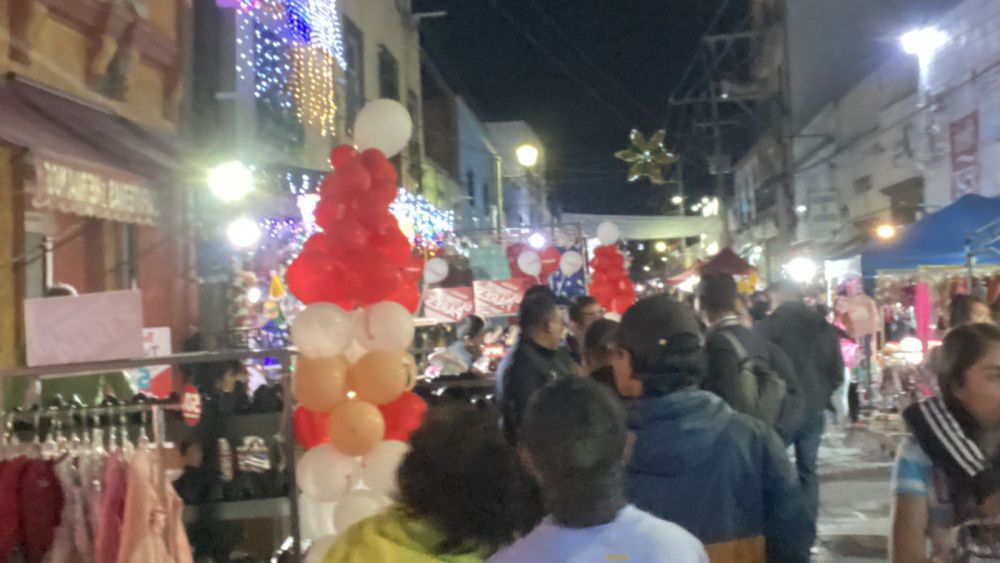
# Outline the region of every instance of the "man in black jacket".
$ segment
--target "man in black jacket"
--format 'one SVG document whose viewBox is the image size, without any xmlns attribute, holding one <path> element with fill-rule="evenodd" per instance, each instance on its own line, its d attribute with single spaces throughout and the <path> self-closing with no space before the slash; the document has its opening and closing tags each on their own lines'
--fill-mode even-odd
<svg viewBox="0 0 1000 563">
<path fill-rule="evenodd" d="M 560 377 L 574 376 L 574 364 L 568 353 L 562 348 L 566 327 L 556 299 L 551 295 L 539 293 L 525 298 L 520 305 L 519 318 L 521 337 L 509 366 L 503 374 L 500 401 L 505 435 L 513 443 L 517 442 L 521 421 L 526 405 L 534 392 Z"/>
<path fill-rule="evenodd" d="M 804 399 L 797 376 L 789 359 L 782 350 L 744 325 L 737 312 L 738 289 L 733 276 L 722 274 L 709 274 L 702 277 L 699 294 L 699 307 L 709 325 L 706 337 L 707 372 L 701 387 L 722 397 L 737 411 L 752 415 L 754 405 L 746 405 L 747 398 L 740 387 L 740 373 L 743 360 L 730 339 L 734 338 L 741 346 L 748 357 L 773 371 L 785 382 L 786 394 L 782 409 L 782 415 L 775 429 L 787 443 L 796 435 L 804 415 Z"/>
<path fill-rule="evenodd" d="M 840 352 L 838 335 L 835 330 L 818 312 L 803 301 L 801 290 L 791 282 L 780 282 L 769 288 L 775 308 L 770 316 L 759 324 L 757 328 L 762 336 L 782 349 L 791 361 L 799 380 L 805 400 L 805 415 L 798 433 L 792 440 L 795 449 L 797 469 L 813 523 L 817 519 L 819 504 L 819 483 L 817 473 L 818 452 L 825 426 L 825 410 L 830 403 L 833 392 L 843 380 L 844 364 Z"/>
</svg>

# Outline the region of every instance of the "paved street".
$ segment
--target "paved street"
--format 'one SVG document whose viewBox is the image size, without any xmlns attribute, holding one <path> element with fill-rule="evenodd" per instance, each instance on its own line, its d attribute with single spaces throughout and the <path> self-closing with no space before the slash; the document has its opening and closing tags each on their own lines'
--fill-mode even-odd
<svg viewBox="0 0 1000 563">
<path fill-rule="evenodd" d="M 849 430 L 832 429 L 827 432 L 820 453 L 821 491 L 821 506 L 819 520 L 819 551 L 813 559 L 818 562 L 863 563 L 887 561 L 888 536 L 891 528 L 890 514 L 891 508 L 890 480 L 893 456 L 899 433 L 881 421 L 873 424 L 871 429 Z"/>
</svg>

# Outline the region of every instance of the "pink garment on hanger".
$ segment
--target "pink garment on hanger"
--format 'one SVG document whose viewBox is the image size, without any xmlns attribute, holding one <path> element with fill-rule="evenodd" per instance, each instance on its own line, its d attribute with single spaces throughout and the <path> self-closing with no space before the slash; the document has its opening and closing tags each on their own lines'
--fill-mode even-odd
<svg viewBox="0 0 1000 563">
<path fill-rule="evenodd" d="M 127 488 L 127 467 L 124 461 L 119 456 L 115 455 L 108 458 L 106 462 L 103 480 L 104 488 L 97 509 L 94 513 L 96 523 L 94 547 L 95 554 L 94 561 L 98 563 L 116 563 L 122 532 L 124 511 Z"/>
<path fill-rule="evenodd" d="M 917 327 L 917 335 L 921 342 L 922 346 L 922 352 L 927 353 L 928 347 L 928 343 L 931 333 L 931 304 L 930 289 L 927 283 L 921 282 L 916 285 L 915 291 L 914 308 Z"/>
<path fill-rule="evenodd" d="M 76 519 L 79 513 L 77 504 L 80 500 L 78 488 L 75 484 L 73 461 L 72 457 L 66 457 L 55 464 L 54 471 L 63 492 L 64 502 L 62 510 L 59 516 L 59 523 L 55 531 L 51 548 L 44 558 L 44 563 L 82 563 L 90 560 L 89 553 L 85 555 L 77 551 L 74 539 L 74 532 L 77 524 Z"/>
<path fill-rule="evenodd" d="M 125 505 L 125 514 L 117 563 L 192 563 L 192 553 L 182 521 L 183 504 L 170 484 L 164 484 L 152 455 L 140 450 L 131 457 L 128 472 L 128 489 Z"/>
</svg>

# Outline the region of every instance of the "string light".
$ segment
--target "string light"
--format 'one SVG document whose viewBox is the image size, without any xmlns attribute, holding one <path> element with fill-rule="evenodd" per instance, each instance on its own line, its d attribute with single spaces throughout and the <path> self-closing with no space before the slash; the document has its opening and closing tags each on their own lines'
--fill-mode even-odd
<svg viewBox="0 0 1000 563">
<path fill-rule="evenodd" d="M 294 77 L 289 84 L 296 103 L 299 120 L 304 124 L 319 126 L 324 136 L 335 134 L 335 119 L 337 107 L 335 101 L 334 57 L 323 49 L 308 45 L 294 45 L 291 50 L 291 55 Z"/>
<path fill-rule="evenodd" d="M 396 217 L 401 229 L 406 233 L 416 247 L 423 249 L 435 247 L 443 247 L 447 235 L 453 231 L 454 225 L 454 212 L 441 210 L 421 195 L 412 193 L 401 187 L 396 199 L 390 206 L 390 212 Z"/>
<path fill-rule="evenodd" d="M 309 0 L 308 11 L 308 16 L 312 26 L 311 42 L 313 46 L 325 51 L 333 56 L 342 69 L 346 70 L 347 66 L 337 4 L 336 0 Z"/>
</svg>

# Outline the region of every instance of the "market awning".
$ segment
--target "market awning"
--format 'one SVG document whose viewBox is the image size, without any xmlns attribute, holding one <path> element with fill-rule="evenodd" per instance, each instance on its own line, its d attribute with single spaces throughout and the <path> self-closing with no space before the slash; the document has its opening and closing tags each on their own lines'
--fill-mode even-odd
<svg viewBox="0 0 1000 563">
<path fill-rule="evenodd" d="M 82 215 L 134 223 L 155 223 L 160 214 L 159 195 L 150 185 L 171 177 L 179 168 L 175 149 L 168 137 L 152 132 L 116 115 L 8 75 L 0 85 L 0 140 L 31 150 L 36 170 L 34 205 Z"/>
<path fill-rule="evenodd" d="M 745 275 L 755 269 L 749 263 L 733 251 L 731 247 L 726 247 L 704 264 L 701 269 L 701 274 L 727 274 L 732 276 Z"/>
<path fill-rule="evenodd" d="M 562 213 L 561 222 L 565 224 L 579 224 L 587 237 L 595 237 L 598 225 L 605 221 L 611 221 L 617 225 L 623 239 L 635 240 L 674 239 L 699 236 L 706 233 L 710 238 L 721 236 L 723 228 L 721 217 L 683 216 L 635 216 Z"/>
</svg>

